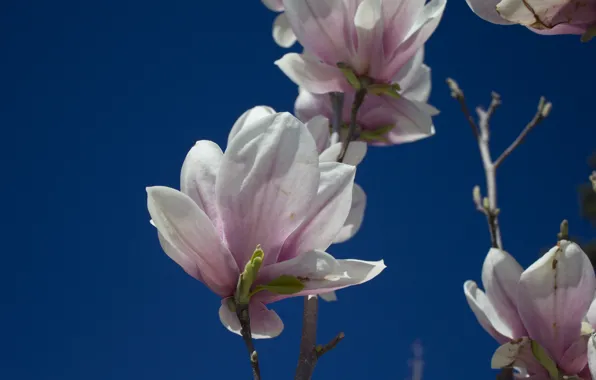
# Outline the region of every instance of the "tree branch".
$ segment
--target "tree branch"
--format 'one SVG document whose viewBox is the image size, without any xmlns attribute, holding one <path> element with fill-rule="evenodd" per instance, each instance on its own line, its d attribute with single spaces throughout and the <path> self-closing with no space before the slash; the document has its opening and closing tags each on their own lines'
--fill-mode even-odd
<svg viewBox="0 0 596 380">
<path fill-rule="evenodd" d="M 424 363 L 423 360 L 423 348 L 420 342 L 416 341 L 412 346 L 414 357 L 410 361 L 410 365 L 412 369 L 412 375 L 411 380 L 422 380 L 423 368 Z"/>
<path fill-rule="evenodd" d="M 547 117 L 552 107 L 551 103 L 546 101 L 545 97 L 541 97 L 539 103 L 538 108 L 536 113 L 530 122 L 526 126 L 520 134 L 516 139 L 499 157 L 494 164 L 495 168 L 499 167 L 499 166 L 503 161 L 506 158 L 522 143 L 529 132 L 543 120 Z"/>
<path fill-rule="evenodd" d="M 295 376 L 295 380 L 310 380 L 317 360 L 317 356 L 315 351 L 316 341 L 317 322 L 318 310 L 318 296 L 306 296 L 304 299 L 304 304 L 303 323 L 299 357 Z"/>
<path fill-rule="evenodd" d="M 251 363 L 253 375 L 253 380 L 261 380 L 260 369 L 259 365 L 258 356 L 253 344 L 251 331 L 250 324 L 250 320 L 248 308 L 248 305 L 242 304 L 236 304 L 236 313 L 240 323 L 241 327 L 241 335 L 244 341 L 248 351 Z"/>
</svg>

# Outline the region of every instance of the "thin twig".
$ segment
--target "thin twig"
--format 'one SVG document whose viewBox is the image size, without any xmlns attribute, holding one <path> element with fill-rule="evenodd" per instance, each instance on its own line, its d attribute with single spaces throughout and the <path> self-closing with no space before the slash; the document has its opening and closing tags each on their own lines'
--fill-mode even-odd
<svg viewBox="0 0 596 380">
<path fill-rule="evenodd" d="M 241 327 L 241 334 L 246 346 L 248 351 L 252 369 L 253 375 L 254 380 L 261 380 L 260 371 L 258 357 L 257 353 L 254 347 L 252 339 L 252 335 L 250 325 L 250 319 L 249 314 L 248 305 L 236 304 L 236 313 L 240 323 Z"/>
<path fill-rule="evenodd" d="M 352 105 L 351 112 L 351 117 L 350 124 L 347 137 L 344 143 L 343 143 L 341 151 L 337 159 L 338 162 L 342 162 L 348 149 L 350 143 L 355 137 L 356 133 L 357 121 L 357 117 L 358 111 L 363 102 L 367 92 L 366 88 L 363 88 L 357 91 Z"/>
<path fill-rule="evenodd" d="M 545 97 L 541 97 L 539 103 L 538 108 L 536 113 L 530 122 L 526 126 L 520 134 L 515 140 L 497 159 L 494 164 L 495 168 L 499 167 L 502 162 L 506 158 L 522 143 L 529 132 L 548 116 L 549 112 L 552 107 L 552 103 L 546 101 Z"/>
<path fill-rule="evenodd" d="M 315 348 L 316 344 L 317 318 L 318 314 L 318 296 L 306 296 L 304 299 L 303 323 L 299 358 L 295 376 L 295 380 L 310 380 L 312 376 L 317 359 Z"/>
<path fill-rule="evenodd" d="M 449 78 L 447 84 L 451 90 L 451 94 L 460 104 L 465 117 L 471 126 L 478 143 L 486 178 L 487 193 L 488 197 L 483 200 L 478 187 L 474 187 L 473 197 L 476 208 L 486 216 L 491 238 L 491 247 L 503 249 L 502 237 L 498 219 L 499 211 L 497 203 L 496 169 L 502 162 L 525 138 L 527 134 L 549 114 L 552 104 L 541 97 L 536 115 L 524 129 L 518 137 L 499 157 L 496 161 L 492 160 L 489 143 L 490 137 L 490 121 L 496 110 L 501 105 L 501 98 L 496 92 L 492 92 L 492 99 L 487 111 L 480 108 L 476 109 L 478 116 L 478 125 L 471 116 L 462 91 L 454 80 Z"/>
<path fill-rule="evenodd" d="M 340 341 L 344 339 L 345 335 L 343 332 L 339 332 L 331 341 L 324 345 L 318 345 L 315 350 L 316 356 L 317 361 L 321 356 L 335 348 Z"/>
<path fill-rule="evenodd" d="M 343 120 L 342 120 L 344 101 L 344 92 L 331 92 L 330 95 L 333 113 L 331 123 L 332 127 L 331 140 L 331 145 L 332 145 L 340 141 L 340 133 L 341 127 Z"/>
</svg>

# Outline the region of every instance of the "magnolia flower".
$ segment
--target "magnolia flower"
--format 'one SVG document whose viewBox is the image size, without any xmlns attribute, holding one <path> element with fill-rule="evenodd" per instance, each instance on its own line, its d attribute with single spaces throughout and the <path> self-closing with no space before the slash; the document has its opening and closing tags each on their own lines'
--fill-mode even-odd
<svg viewBox="0 0 596 380">
<path fill-rule="evenodd" d="M 267 308 L 268 304 L 289 297 L 321 294 L 368 281 L 378 275 L 385 267 L 383 261 L 337 260 L 325 252 L 343 226 L 350 209 L 355 167 L 334 162 L 319 163 L 315 142 L 305 126 L 289 113 L 267 115 L 245 126 L 231 138 L 224 154 L 212 141 L 199 141 L 189 152 L 182 167 L 180 191 L 165 187 L 148 187 L 148 208 L 163 250 L 189 274 L 203 283 L 222 298 L 219 314 L 221 322 L 232 332 L 240 333 L 240 323 L 234 311 L 234 302 L 248 305 L 253 338 L 268 338 L 278 336 L 283 329 L 283 323 L 275 312 Z"/>
<path fill-rule="evenodd" d="M 586 372 L 587 358 L 586 351 L 589 334 L 592 330 L 584 320 L 595 294 L 596 280 L 593 268 L 588 258 L 577 244 L 563 240 L 524 271 L 514 258 L 504 251 L 494 248 L 489 251 L 482 268 L 482 279 L 486 294 L 479 289 L 474 281 L 465 281 L 464 290 L 469 305 L 484 329 L 503 345 L 496 352 L 492 362 L 493 368 L 512 366 L 519 370 L 521 376 L 528 375 L 538 379 L 548 379 L 553 372 L 562 375 L 577 375 Z"/>
<path fill-rule="evenodd" d="M 348 68 L 357 76 L 375 84 L 390 84 L 397 74 L 416 53 L 435 30 L 439 22 L 446 4 L 446 0 L 432 0 L 426 5 L 420 0 L 283 0 L 285 14 L 298 40 L 306 50 L 303 54 L 289 53 L 276 62 L 282 71 L 298 85 L 313 93 L 344 92 L 350 91 L 352 86 L 346 78 L 344 68 Z"/>
<path fill-rule="evenodd" d="M 396 74 L 394 81 L 401 84 L 401 98 L 381 97 L 373 95 L 366 97 L 357 115 L 358 135 L 359 139 L 375 145 L 397 144 L 414 141 L 427 137 L 432 136 L 435 132 L 431 117 L 438 114 L 438 110 L 426 103 L 431 91 L 430 68 L 423 64 L 424 51 L 422 47 L 413 58 Z M 307 121 L 318 115 L 322 115 L 328 118 L 332 118 L 333 110 L 330 96 L 326 94 L 313 94 L 300 87 L 298 97 L 295 104 L 295 114 L 303 121 Z M 351 109 L 349 105 L 353 102 L 355 94 L 353 89 L 344 94 L 346 105 L 343 109 L 343 131 L 347 131 L 351 117 Z"/>
<path fill-rule="evenodd" d="M 466 0 L 472 11 L 485 20 L 492 23 L 504 25 L 515 24 L 520 24 L 539 34 L 584 34 L 583 40 L 589 40 L 596 32 L 596 0 L 516 0 Z"/>
<path fill-rule="evenodd" d="M 268 8 L 273 11 L 278 12 L 282 12 L 275 18 L 273 28 L 273 37 L 275 41 L 279 46 L 287 48 L 292 46 L 296 41 L 296 37 L 290 25 L 286 15 L 283 12 L 284 9 L 283 0 L 262 0 L 263 4 Z"/>
<path fill-rule="evenodd" d="M 341 150 L 342 143 L 331 144 L 330 137 L 329 122 L 325 117 L 317 116 L 307 122 L 305 125 L 314 139 L 319 158 L 319 163 L 331 162 L 335 162 Z M 361 226 L 366 205 L 366 196 L 362 188 L 358 185 L 354 183 L 352 191 L 352 201 L 349 213 L 342 227 L 334 238 L 333 243 L 340 243 L 349 239 L 354 236 Z M 261 118 L 274 114 L 275 110 L 269 107 L 263 106 L 257 106 L 247 111 L 236 121 L 228 138 L 228 145 L 239 131 L 255 122 Z M 367 148 L 366 144 L 362 142 L 352 142 L 349 147 L 342 163 L 354 166 L 358 165 L 362 160 L 366 154 Z M 334 301 L 337 299 L 334 291 L 329 293 L 321 294 L 321 298 L 327 301 Z"/>
</svg>

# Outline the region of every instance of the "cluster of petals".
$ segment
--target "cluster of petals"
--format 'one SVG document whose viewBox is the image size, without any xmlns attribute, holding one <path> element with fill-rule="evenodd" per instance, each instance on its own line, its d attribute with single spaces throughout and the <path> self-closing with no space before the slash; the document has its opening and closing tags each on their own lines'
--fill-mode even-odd
<svg viewBox="0 0 596 380">
<path fill-rule="evenodd" d="M 419 50 L 437 27 L 446 4 L 445 0 L 432 0 L 427 5 L 421 0 L 284 0 L 285 14 L 298 40 L 304 48 L 303 54 L 289 53 L 276 62 L 282 71 L 299 86 L 312 93 L 346 92 L 351 90 L 351 86 L 338 66 L 339 63 L 349 66 L 358 76 L 364 76 L 376 83 L 392 83 L 396 75 Z"/>
<path fill-rule="evenodd" d="M 596 280 L 593 268 L 587 256 L 577 244 L 563 240 L 525 270 L 505 251 L 494 248 L 489 251 L 482 268 L 482 280 L 485 292 L 479 289 L 474 281 L 465 281 L 464 290 L 468 302 L 482 327 L 503 346 L 496 351 L 493 361 L 493 368 L 511 366 L 517 369 L 517 376 L 521 378 L 527 377 L 538 380 L 550 380 L 548 370 L 536 358 L 530 346 L 524 343 L 534 341 L 542 347 L 555 364 L 560 375 L 577 376 L 584 379 L 590 379 L 587 350 L 592 328 L 587 322 L 595 323 L 596 307 L 590 307 L 594 299 L 596 288 Z M 521 347 L 510 350 L 516 345 Z"/>
<path fill-rule="evenodd" d="M 360 131 L 368 132 L 383 131 L 381 135 L 375 136 L 375 139 L 366 138 L 364 134 L 358 137 L 372 145 L 389 145 L 415 141 L 434 135 L 435 131 L 431 116 L 437 115 L 440 111 L 427 103 L 431 89 L 431 72 L 429 67 L 423 63 L 424 59 L 424 48 L 420 48 L 416 54 L 399 71 L 392 80 L 399 83 L 401 88 L 399 99 L 387 96 L 380 96 L 370 95 L 365 97 L 357 115 L 357 125 Z M 305 122 L 319 115 L 332 119 L 333 109 L 330 96 L 326 94 L 316 94 L 300 88 L 298 97 L 295 103 L 295 115 Z M 344 93 L 344 103 L 342 120 L 345 125 L 350 124 L 351 112 L 351 106 L 356 92 L 352 89 Z"/>
<path fill-rule="evenodd" d="M 157 186 L 148 188 L 148 208 L 163 250 L 191 276 L 202 282 L 222 299 L 219 315 L 222 323 L 231 331 L 239 334 L 240 326 L 236 314 L 230 309 L 228 299 L 234 296 L 240 274 L 258 245 L 264 251 L 264 259 L 254 285 L 266 284 L 281 276 L 293 276 L 304 284 L 302 291 L 292 294 L 278 294 L 263 290 L 250 297 L 249 309 L 253 338 L 267 338 L 277 336 L 283 329 L 282 320 L 266 305 L 290 297 L 322 294 L 365 282 L 377 276 L 385 267 L 383 261 L 337 260 L 325 252 L 343 228 L 351 208 L 355 166 L 333 162 L 320 162 L 315 141 L 305 125 L 288 113 L 276 113 L 246 121 L 232 130 L 225 153 L 212 141 L 199 141 L 189 152 L 182 167 L 180 190 Z"/>
<path fill-rule="evenodd" d="M 596 31 L 596 0 L 466 0 L 471 9 L 480 17 L 492 23 L 504 25 L 517 24 L 524 25 L 536 33 L 549 35 L 556 34 L 584 34 L 588 40 Z"/>
</svg>

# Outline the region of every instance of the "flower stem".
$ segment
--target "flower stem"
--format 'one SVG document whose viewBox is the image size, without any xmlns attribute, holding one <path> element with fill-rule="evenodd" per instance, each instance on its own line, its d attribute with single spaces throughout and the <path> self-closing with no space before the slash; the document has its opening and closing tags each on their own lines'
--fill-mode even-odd
<svg viewBox="0 0 596 380">
<path fill-rule="evenodd" d="M 257 353 L 254 347 L 252 339 L 252 335 L 250 325 L 250 320 L 248 306 L 247 304 L 236 304 L 236 313 L 240 323 L 241 327 L 241 334 L 246 346 L 248 351 L 252 369 L 253 375 L 253 380 L 261 380 L 260 371 L 258 357 Z"/>
<path fill-rule="evenodd" d="M 357 91 L 352 105 L 351 112 L 351 117 L 350 124 L 347 137 L 343 145 L 342 144 L 342 149 L 337 159 L 338 162 L 343 162 L 344 158 L 349 146 L 350 142 L 354 140 L 356 136 L 357 118 L 358 111 L 362 104 L 367 92 L 366 88 L 362 88 Z"/>
<path fill-rule="evenodd" d="M 333 113 L 331 123 L 332 127 L 331 140 L 331 145 L 332 145 L 340 141 L 340 130 L 343 120 L 342 120 L 344 101 L 344 93 L 338 92 L 331 92 L 330 95 Z"/>
</svg>

